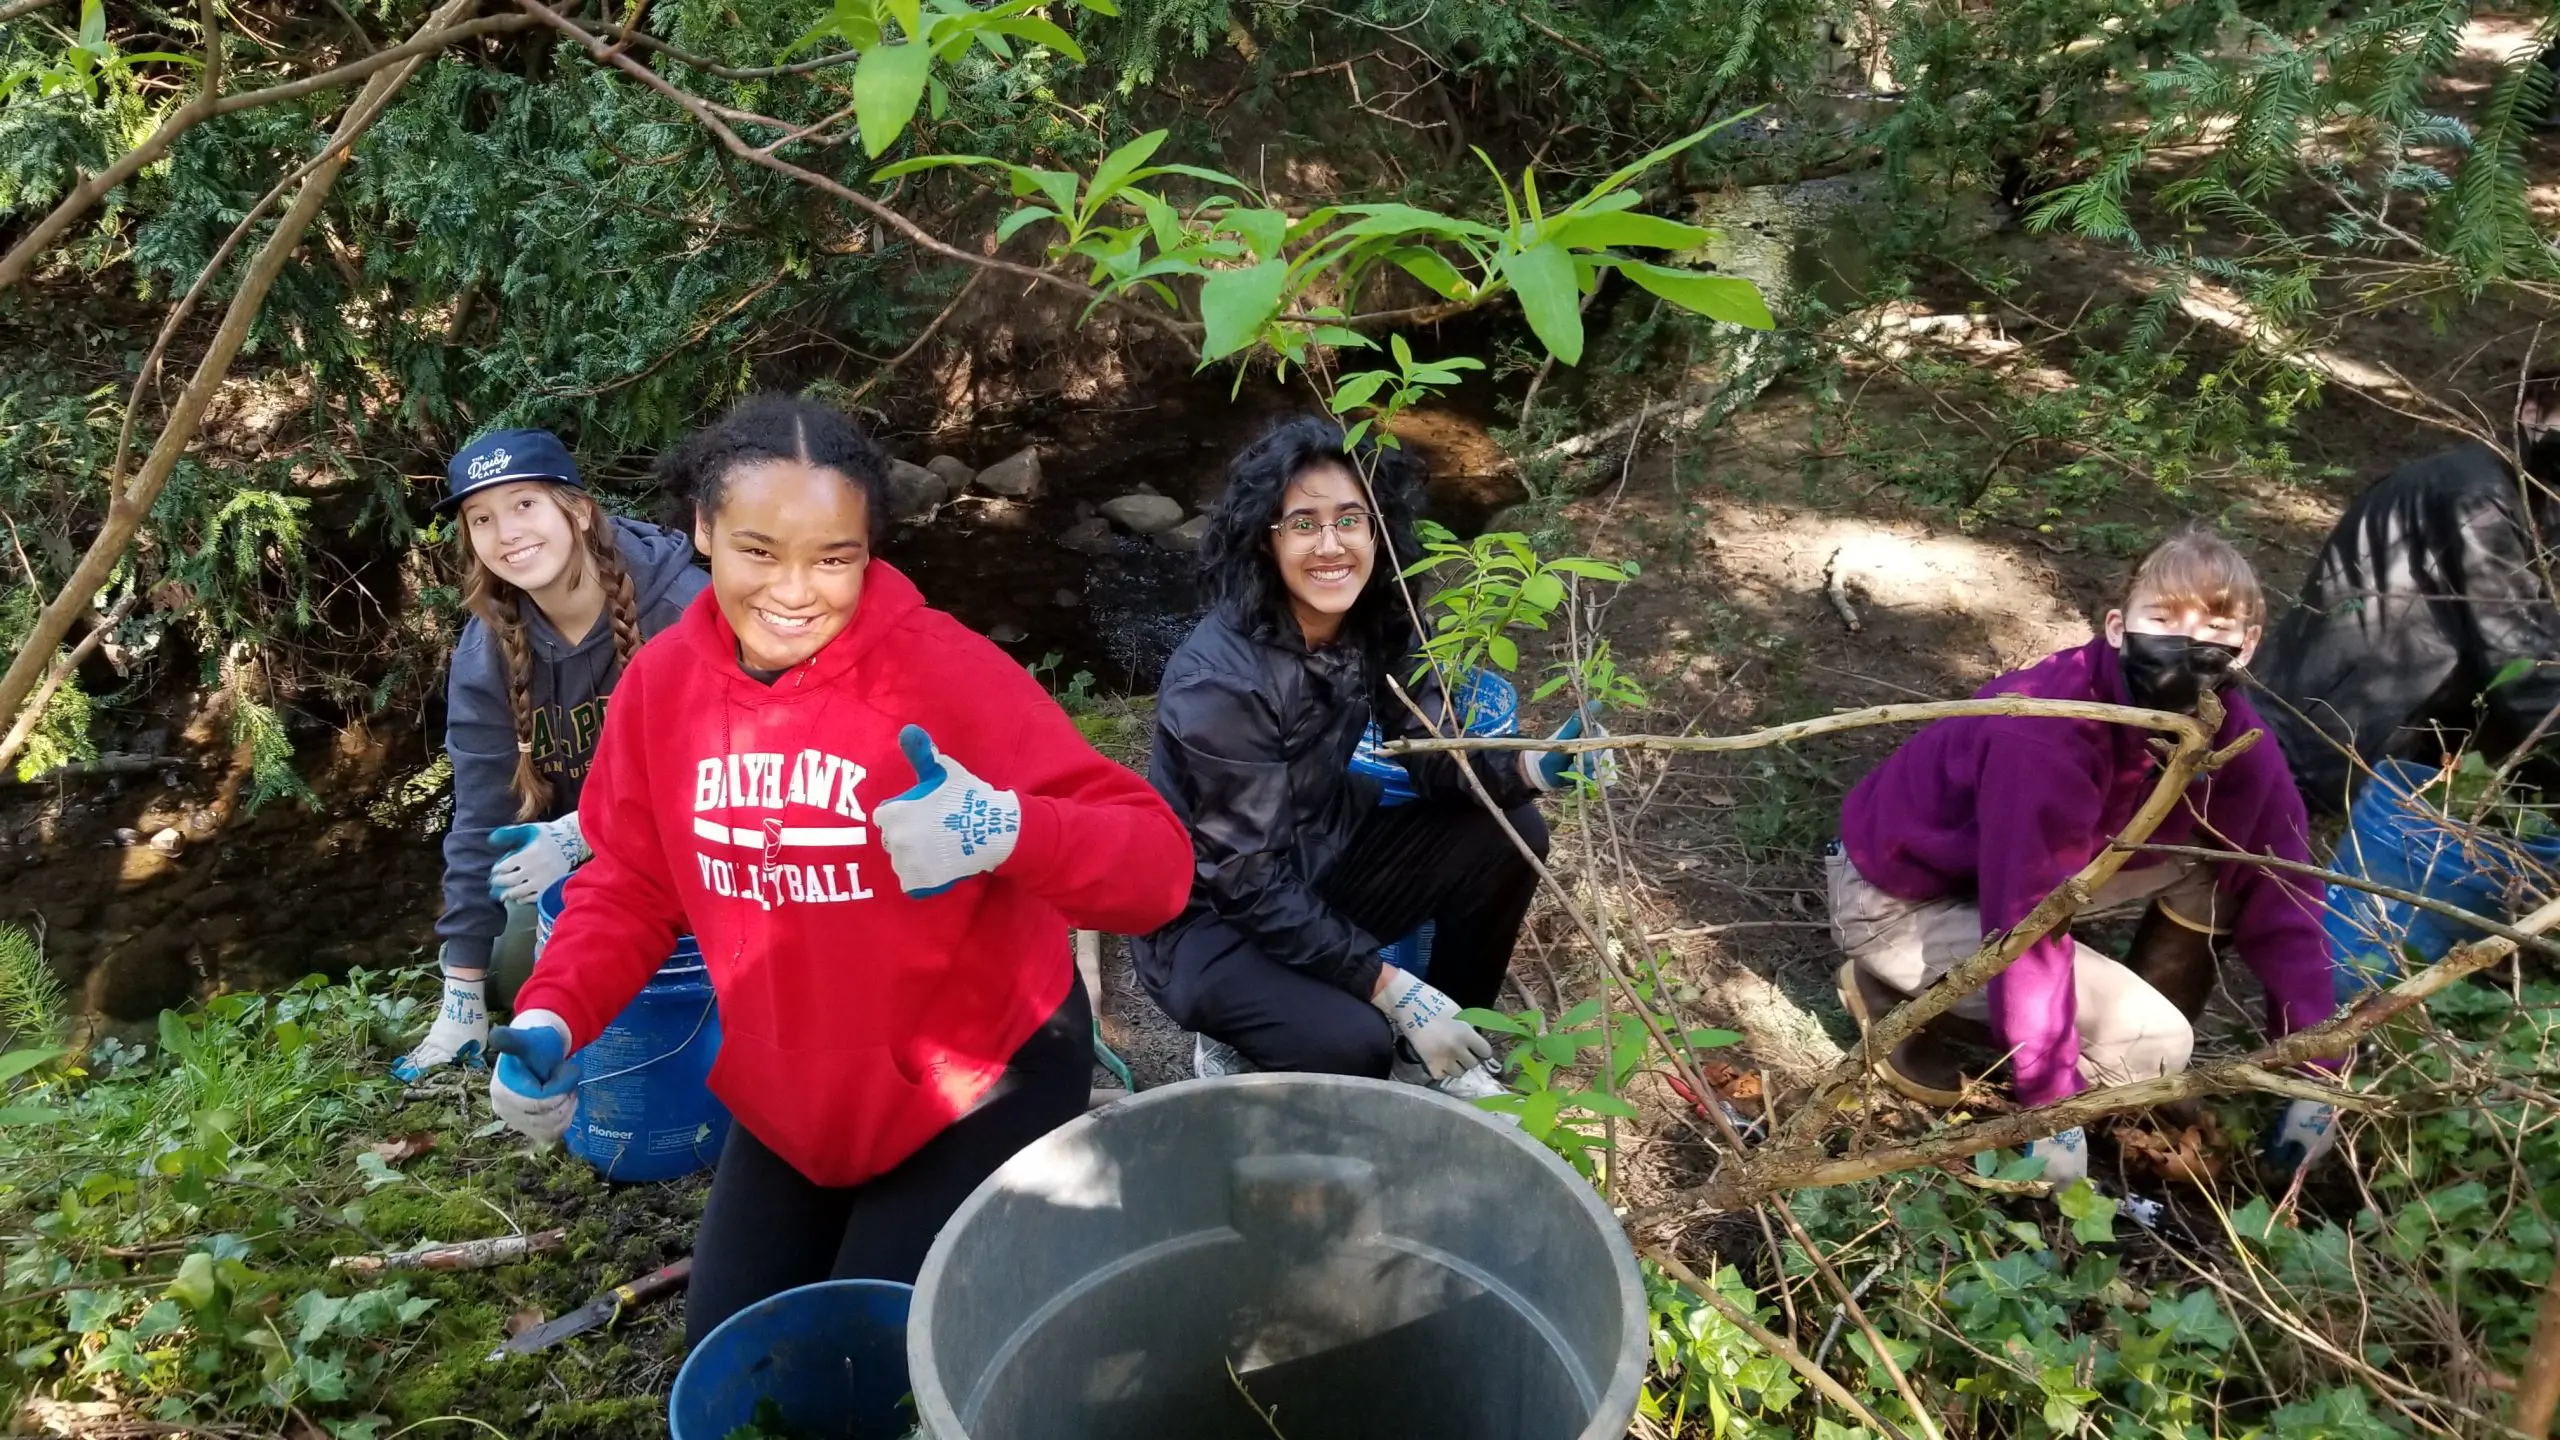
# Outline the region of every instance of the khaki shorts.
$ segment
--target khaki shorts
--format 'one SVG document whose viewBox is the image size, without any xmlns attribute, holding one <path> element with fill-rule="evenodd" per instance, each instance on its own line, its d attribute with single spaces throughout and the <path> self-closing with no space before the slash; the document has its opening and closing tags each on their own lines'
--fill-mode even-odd
<svg viewBox="0 0 2560 1440">
<path fill-rule="evenodd" d="M 1862 972 L 1907 997 L 1921 992 L 1980 948 L 1985 938 L 1977 906 L 1970 900 L 1910 901 L 1891 895 L 1864 879 L 1837 846 L 1827 859 L 1831 925 L 1835 941 Z M 2179 1072 L 2189 1063 L 2194 1041 L 2192 1026 L 2174 1004 L 2118 961 L 2075 940 L 2075 1013 L 2082 1078 L 2092 1084 L 2121 1083 Z M 2217 894 L 2212 867 L 2198 862 L 2175 862 L 2121 871 L 2098 891 L 2086 913 L 2093 919 L 2159 900 L 2171 919 L 2206 933 L 2226 933 L 2228 901 Z M 1979 989 L 1957 1002 L 1952 1013 L 1985 1024 L 1991 1020 L 1985 992 Z"/>
</svg>

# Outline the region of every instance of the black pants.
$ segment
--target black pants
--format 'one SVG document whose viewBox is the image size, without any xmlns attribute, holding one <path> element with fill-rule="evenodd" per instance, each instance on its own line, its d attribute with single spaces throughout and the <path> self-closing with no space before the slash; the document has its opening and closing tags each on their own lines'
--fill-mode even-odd
<svg viewBox="0 0 2560 1440">
<path fill-rule="evenodd" d="M 1437 926 L 1427 980 L 1462 1006 L 1493 1006 L 1535 891 L 1536 874 L 1492 817 L 1479 806 L 1413 804 L 1378 808 L 1366 819 L 1318 891 L 1328 904 L 1383 943 L 1397 940 L 1431 919 Z M 1181 1020 L 1194 1029 L 1233 1046 L 1256 1066 L 1269 1070 L 1387 1076 L 1394 1057 L 1393 1031 L 1367 998 L 1265 956 L 1249 945 L 1230 949 L 1168 987 L 1182 997 Z M 1534 806 L 1523 806 L 1508 815 L 1522 838 L 1544 857 L 1550 834 Z"/>
<path fill-rule="evenodd" d="M 688 1345 L 698 1343 L 734 1312 L 784 1290 L 833 1278 L 874 1278 L 913 1284 L 936 1234 L 979 1183 L 1025 1146 L 1086 1111 L 1091 1089 L 1091 1006 L 1078 978 L 1055 1013 L 1017 1050 L 997 1083 L 970 1110 L 895 1168 L 856 1187 L 817 1186 L 740 1125 L 733 1127 L 721 1155 L 696 1241 L 686 1314 Z"/>
</svg>

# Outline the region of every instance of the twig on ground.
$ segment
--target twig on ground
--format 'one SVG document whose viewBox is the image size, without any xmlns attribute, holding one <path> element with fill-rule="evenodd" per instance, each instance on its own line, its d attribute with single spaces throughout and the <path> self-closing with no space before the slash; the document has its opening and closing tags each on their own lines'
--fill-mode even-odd
<svg viewBox="0 0 2560 1440">
<path fill-rule="evenodd" d="M 1843 621 L 1848 632 L 1854 635 L 1863 632 L 1863 623 L 1853 606 L 1847 591 L 1848 571 L 1841 564 L 1843 549 L 1835 548 L 1825 565 L 1825 591 L 1831 605 Z"/>
<path fill-rule="evenodd" d="M 1851 1289 L 1849 1298 L 1861 1301 L 1902 1253 L 1897 1240 L 1888 1251 Z M 1821 1363 L 1835 1343 L 1849 1317 L 1848 1307 L 1844 1305 L 1837 1310 L 1812 1356 L 1814 1363 Z"/>
<path fill-rule="evenodd" d="M 484 1269 L 520 1261 L 529 1256 L 558 1249 L 565 1243 L 565 1228 L 446 1244 L 431 1245 L 387 1253 L 333 1257 L 328 1268 L 362 1276 L 409 1270 L 460 1271 Z"/>
</svg>

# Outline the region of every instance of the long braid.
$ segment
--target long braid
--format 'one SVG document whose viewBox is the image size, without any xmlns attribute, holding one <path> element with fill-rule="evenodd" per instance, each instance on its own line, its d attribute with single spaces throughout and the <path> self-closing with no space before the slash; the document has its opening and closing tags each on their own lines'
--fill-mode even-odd
<svg viewBox="0 0 2560 1440">
<path fill-rule="evenodd" d="M 607 518 L 597 512 L 583 535 L 592 571 L 608 601 L 607 613 L 612 627 L 615 661 L 606 684 L 616 679 L 643 642 L 636 588 Z"/>
<path fill-rule="evenodd" d="M 520 612 L 521 592 L 494 576 L 470 549 L 467 537 L 464 542 L 467 569 L 463 600 L 464 608 L 482 622 L 497 641 L 507 670 L 510 715 L 517 742 L 517 762 L 510 786 L 519 799 L 518 820 L 537 818 L 548 806 L 552 789 L 535 762 L 531 695 L 532 652 Z"/>
</svg>

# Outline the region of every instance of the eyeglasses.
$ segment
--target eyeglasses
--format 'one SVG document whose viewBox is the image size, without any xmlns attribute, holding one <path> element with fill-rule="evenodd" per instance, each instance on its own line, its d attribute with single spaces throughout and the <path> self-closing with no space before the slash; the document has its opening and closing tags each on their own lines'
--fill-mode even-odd
<svg viewBox="0 0 2560 1440">
<path fill-rule="evenodd" d="M 1326 522 L 1306 514 L 1292 515 L 1269 527 L 1293 549 L 1311 550 L 1319 546 L 1321 534 L 1329 529 L 1345 548 L 1357 548 L 1367 546 L 1373 538 L 1373 516 L 1367 511 L 1347 510 Z"/>
</svg>

